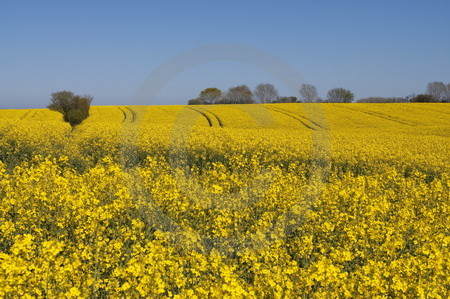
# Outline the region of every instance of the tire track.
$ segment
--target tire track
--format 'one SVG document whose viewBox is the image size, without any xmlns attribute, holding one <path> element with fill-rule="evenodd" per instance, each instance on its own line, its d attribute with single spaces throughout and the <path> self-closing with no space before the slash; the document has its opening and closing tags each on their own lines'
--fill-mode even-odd
<svg viewBox="0 0 450 299">
<path fill-rule="evenodd" d="M 208 122 L 208 123 L 210 127 L 213 127 L 213 125 L 211 120 L 206 113 L 200 110 L 198 110 L 196 109 L 191 107 L 187 107 L 187 108 L 192 110 L 195 111 L 200 114 L 204 117 L 205 117 Z"/>
<path fill-rule="evenodd" d="M 137 113 L 135 111 L 128 107 L 125 107 L 125 109 L 129 110 L 131 112 L 132 118 L 131 122 L 133 123 L 136 122 L 137 118 Z"/>
<path fill-rule="evenodd" d="M 288 110 L 281 108 L 277 107 L 277 108 L 274 107 L 274 109 L 278 109 L 278 110 L 283 111 L 290 114 L 303 119 L 310 122 L 311 123 L 321 129 L 327 129 L 321 125 L 320 125 L 314 121 L 309 118 L 296 114 Z"/>
<path fill-rule="evenodd" d="M 41 110 L 37 110 L 35 114 L 32 117 L 33 119 L 40 120 L 44 119 L 44 112 Z"/>
<path fill-rule="evenodd" d="M 441 113 L 450 115 L 450 113 L 448 112 L 438 110 L 432 109 L 428 107 L 423 107 L 425 108 L 424 110 L 432 111 L 436 113 Z"/>
<path fill-rule="evenodd" d="M 222 120 L 218 117 L 218 115 L 214 113 L 209 110 L 202 108 L 197 108 L 202 110 L 206 113 L 208 113 L 212 115 L 217 121 L 220 127 L 224 127 Z"/>
<path fill-rule="evenodd" d="M 39 110 L 39 114 L 38 112 L 39 118 L 45 118 L 45 112 L 41 110 Z"/>
<path fill-rule="evenodd" d="M 39 114 L 39 110 L 35 110 L 37 111 L 33 111 L 33 113 L 29 114 L 27 118 L 27 119 L 32 120 L 38 119 Z"/>
<path fill-rule="evenodd" d="M 32 112 L 32 110 L 29 110 L 26 112 L 25 113 L 21 118 L 23 120 L 27 118 Z"/>
<path fill-rule="evenodd" d="M 268 109 L 273 111 L 276 112 L 283 114 L 292 118 L 296 120 L 302 124 L 309 129 L 316 131 L 317 131 L 317 129 L 311 126 L 310 126 L 303 121 L 303 120 L 299 118 L 295 115 L 293 115 L 282 110 L 277 110 L 276 108 L 272 107 L 268 107 Z"/>
<path fill-rule="evenodd" d="M 334 106 L 343 109 L 345 109 L 358 112 L 367 114 L 373 116 L 377 117 L 391 121 L 402 124 L 412 126 L 416 126 L 416 124 L 400 120 L 394 117 L 377 112 L 369 111 L 365 111 L 353 108 L 346 107 L 342 107 L 335 104 L 331 104 Z"/>
<path fill-rule="evenodd" d="M 127 118 L 127 115 L 124 109 L 123 108 L 118 106 L 117 108 L 123 113 L 123 118 L 122 123 L 126 122 Z"/>
<path fill-rule="evenodd" d="M 35 118 L 35 117 L 37 113 L 37 111 L 36 110 L 32 110 L 32 112 L 31 113 L 27 115 L 27 119 L 31 119 Z"/>
</svg>

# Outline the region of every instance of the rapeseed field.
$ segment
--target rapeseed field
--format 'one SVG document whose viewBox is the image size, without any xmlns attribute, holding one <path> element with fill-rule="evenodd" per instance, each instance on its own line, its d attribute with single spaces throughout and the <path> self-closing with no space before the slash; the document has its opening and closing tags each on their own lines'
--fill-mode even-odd
<svg viewBox="0 0 450 299">
<path fill-rule="evenodd" d="M 450 291 L 450 105 L 442 103 L 353 104 L 277 104 L 177 106 L 93 106 L 88 119 L 74 128 L 62 121 L 60 113 L 44 109 L 18 110 L 0 110 L 0 296 L 7 298 L 86 298 L 90 297 L 205 298 L 449 298 Z"/>
</svg>

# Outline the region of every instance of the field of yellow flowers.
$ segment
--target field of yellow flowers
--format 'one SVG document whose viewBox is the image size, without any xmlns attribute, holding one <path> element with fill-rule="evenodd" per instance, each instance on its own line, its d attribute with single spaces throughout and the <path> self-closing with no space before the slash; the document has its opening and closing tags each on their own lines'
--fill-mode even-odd
<svg viewBox="0 0 450 299">
<path fill-rule="evenodd" d="M 448 298 L 450 294 L 450 104 L 281 104 L 186 106 L 96 106 L 91 108 L 91 116 L 73 130 L 57 112 L 42 109 L 26 110 L 0 110 L 0 296 L 8 298 L 28 297 L 33 298 L 141 297 L 150 298 L 383 298 L 387 297 Z"/>
</svg>

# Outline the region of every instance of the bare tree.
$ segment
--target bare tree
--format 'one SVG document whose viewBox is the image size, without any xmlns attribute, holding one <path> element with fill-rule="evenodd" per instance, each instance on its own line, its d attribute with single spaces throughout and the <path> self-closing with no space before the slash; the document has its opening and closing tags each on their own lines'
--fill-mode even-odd
<svg viewBox="0 0 450 299">
<path fill-rule="evenodd" d="M 310 84 L 302 84 L 300 89 L 299 92 L 302 98 L 303 102 L 316 102 L 318 98 L 318 94 L 315 86 L 314 86 Z"/>
<path fill-rule="evenodd" d="M 448 85 L 447 87 L 443 82 L 439 82 L 435 81 L 436 82 L 432 82 L 428 83 L 427 87 L 427 91 L 426 93 L 431 96 L 437 101 L 445 101 L 448 92 L 447 89 Z"/>
<path fill-rule="evenodd" d="M 446 102 L 450 102 L 450 83 L 448 84 L 447 85 L 446 92 L 446 96 L 444 101 Z"/>
<path fill-rule="evenodd" d="M 278 96 L 279 96 L 278 91 L 272 84 L 266 83 L 262 83 L 264 84 L 258 84 L 255 89 L 254 91 L 254 95 L 257 101 L 261 102 L 262 103 L 269 103 L 277 100 Z"/>
</svg>

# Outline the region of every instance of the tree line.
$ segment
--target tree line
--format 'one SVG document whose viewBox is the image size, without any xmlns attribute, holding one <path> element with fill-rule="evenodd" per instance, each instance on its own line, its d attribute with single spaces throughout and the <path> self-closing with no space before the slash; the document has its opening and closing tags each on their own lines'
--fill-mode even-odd
<svg viewBox="0 0 450 299">
<path fill-rule="evenodd" d="M 302 84 L 299 90 L 300 99 L 294 96 L 280 96 L 274 85 L 267 83 L 263 83 L 257 85 L 253 91 L 246 85 L 242 85 L 230 88 L 224 93 L 219 89 L 214 87 L 203 89 L 197 98 L 188 101 L 188 105 L 227 104 L 277 103 L 291 103 L 300 102 L 311 103 L 315 102 L 320 103 L 348 103 L 353 102 L 355 96 L 350 90 L 342 88 L 334 88 L 328 91 L 326 99 L 321 99 L 318 95 L 316 87 L 310 84 Z M 74 127 L 79 124 L 89 116 L 89 112 L 93 97 L 89 95 L 80 96 L 68 91 L 60 91 L 51 94 L 50 104 L 47 107 L 52 110 L 62 113 L 64 120 Z M 413 94 L 403 98 L 399 97 L 370 97 L 357 100 L 358 103 L 395 103 L 418 102 L 450 102 L 450 83 L 446 84 L 442 82 L 435 81 L 427 84 L 426 93 L 417 95 Z"/>
<path fill-rule="evenodd" d="M 280 96 L 274 85 L 267 83 L 263 83 L 257 85 L 253 91 L 246 85 L 242 85 L 230 88 L 225 93 L 215 87 L 207 88 L 200 92 L 198 97 L 188 101 L 188 105 L 226 104 L 241 104 L 264 103 L 293 103 L 297 102 L 314 103 L 350 103 L 354 101 L 355 97 L 353 93 L 349 90 L 341 87 L 329 90 L 325 99 L 319 98 L 316 86 L 309 84 L 301 84 L 299 91 L 300 98 L 293 96 Z M 395 103 L 418 102 L 450 102 L 450 84 L 445 84 L 442 82 L 432 82 L 427 85 L 427 90 L 425 94 L 411 95 L 404 97 L 374 97 L 362 98 L 356 101 L 359 103 Z"/>
<path fill-rule="evenodd" d="M 372 97 L 360 99 L 356 102 L 363 103 L 391 103 L 414 102 L 450 102 L 450 83 L 446 84 L 438 81 L 428 83 L 426 90 L 426 93 L 416 95 L 414 94 L 404 97 L 405 98 L 397 97 L 386 98 L 380 97 Z"/>
<path fill-rule="evenodd" d="M 319 98 L 316 87 L 310 84 L 302 84 L 299 91 L 300 99 L 294 96 L 280 96 L 274 85 L 267 83 L 263 83 L 257 85 L 253 91 L 246 85 L 242 85 L 230 88 L 224 93 L 219 89 L 214 87 L 203 89 L 197 98 L 188 101 L 189 105 L 225 104 L 241 104 L 264 103 L 282 103 L 309 102 L 350 102 L 354 100 L 354 96 L 352 92 L 343 88 L 335 88 L 330 90 L 327 95 L 327 99 L 323 100 Z"/>
</svg>

